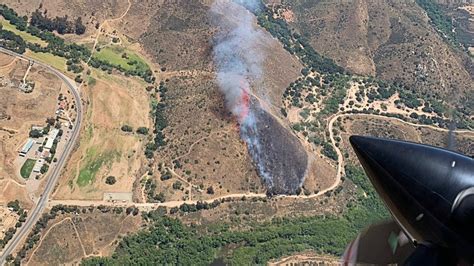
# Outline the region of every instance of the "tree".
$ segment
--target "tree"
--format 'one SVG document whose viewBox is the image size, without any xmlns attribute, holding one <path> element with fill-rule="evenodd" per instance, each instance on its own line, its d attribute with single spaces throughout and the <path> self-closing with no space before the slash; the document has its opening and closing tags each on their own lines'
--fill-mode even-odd
<svg viewBox="0 0 474 266">
<path fill-rule="evenodd" d="M 122 131 L 127 132 L 132 132 L 133 130 L 133 128 L 131 126 L 127 125 L 123 125 L 121 128 Z"/>
<path fill-rule="evenodd" d="M 11 254 L 10 254 L 6 257 L 6 261 L 8 262 L 12 262 L 14 259 L 13 255 Z"/>
<path fill-rule="evenodd" d="M 143 135 L 147 135 L 149 131 L 149 129 L 145 127 L 139 127 L 136 131 L 137 133 Z"/>
<path fill-rule="evenodd" d="M 41 174 L 45 174 L 49 169 L 49 165 L 45 164 L 41 167 L 40 172 Z M 49 156 L 48 158 L 50 158 Z"/>
<path fill-rule="evenodd" d="M 50 125 L 48 126 L 54 126 L 56 122 L 56 119 L 52 117 L 50 117 L 46 119 L 46 123 Z"/>
<path fill-rule="evenodd" d="M 81 78 L 81 75 L 77 75 L 74 80 L 76 81 L 74 82 L 81 83 L 83 82 L 82 76 Z"/>
<path fill-rule="evenodd" d="M 215 193 L 213 186 L 211 186 L 207 188 L 207 194 L 211 194 L 211 195 Z"/>
<path fill-rule="evenodd" d="M 43 136 L 43 134 L 40 130 L 34 129 L 29 132 L 29 136 L 32 138 L 38 138 Z"/>
<path fill-rule="evenodd" d="M 116 183 L 116 179 L 115 176 L 108 176 L 106 179 L 105 183 L 109 185 L 112 185 Z"/>
<path fill-rule="evenodd" d="M 171 173 L 167 171 L 167 172 L 161 175 L 160 179 L 161 181 L 165 181 L 171 179 L 172 177 Z"/>
<path fill-rule="evenodd" d="M 179 181 L 177 181 L 173 183 L 173 189 L 178 190 L 182 188 L 182 183 Z"/>
<path fill-rule="evenodd" d="M 14 212 L 18 212 L 21 208 L 19 204 L 19 201 L 17 200 L 13 201 L 8 202 L 7 207 L 12 209 Z"/>
<path fill-rule="evenodd" d="M 82 18 L 80 17 L 78 17 L 75 22 L 75 32 L 77 35 L 81 35 L 85 33 L 86 29 L 87 28 L 83 25 L 82 20 Z"/>
</svg>

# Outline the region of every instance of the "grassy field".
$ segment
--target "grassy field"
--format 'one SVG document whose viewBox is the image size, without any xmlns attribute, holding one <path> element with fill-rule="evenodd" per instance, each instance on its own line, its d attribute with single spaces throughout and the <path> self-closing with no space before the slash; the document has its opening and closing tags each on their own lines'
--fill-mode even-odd
<svg viewBox="0 0 474 266">
<path fill-rule="evenodd" d="M 129 50 L 125 49 L 121 47 L 107 47 L 102 49 L 93 56 L 102 61 L 107 61 L 114 65 L 123 67 L 126 70 L 131 70 L 144 71 L 149 69 L 149 68 L 145 61 L 139 56 L 135 53 Z M 126 54 L 126 58 L 123 57 L 124 54 Z"/>
<path fill-rule="evenodd" d="M 12 32 L 18 35 L 28 42 L 38 44 L 42 46 L 46 46 L 47 44 L 46 42 L 35 36 L 33 36 L 30 34 L 26 32 L 17 30 L 15 26 L 10 23 L 2 17 L 0 17 L 0 24 L 2 24 L 4 30 L 7 30 Z"/>
<path fill-rule="evenodd" d="M 53 55 L 49 53 L 37 53 L 29 51 L 27 51 L 26 55 L 31 57 L 39 61 L 46 63 L 63 72 L 66 72 L 66 59 L 63 58 L 58 56 Z"/>
<path fill-rule="evenodd" d="M 26 179 L 27 177 L 28 179 L 30 175 L 36 162 L 36 160 L 31 159 L 27 159 L 26 161 L 21 168 L 20 171 L 21 176 Z"/>
<path fill-rule="evenodd" d="M 77 181 L 77 184 L 81 187 L 88 185 L 95 180 L 97 173 L 101 168 L 105 164 L 112 162 L 115 157 L 115 152 L 100 153 L 100 155 L 95 147 L 92 147 L 87 150 L 86 156 L 83 161 L 83 167 L 81 167 Z"/>
</svg>

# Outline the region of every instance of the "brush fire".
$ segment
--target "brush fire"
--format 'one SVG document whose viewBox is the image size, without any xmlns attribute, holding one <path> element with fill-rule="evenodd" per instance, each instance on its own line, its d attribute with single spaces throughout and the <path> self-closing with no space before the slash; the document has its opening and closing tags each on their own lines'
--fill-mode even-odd
<svg viewBox="0 0 474 266">
<path fill-rule="evenodd" d="M 249 11 L 230 1 L 216 1 L 211 10 L 211 18 L 215 26 L 220 29 L 216 34 L 213 54 L 217 72 L 217 82 L 221 91 L 225 97 L 227 107 L 237 119 L 241 138 L 245 143 L 256 167 L 257 172 L 264 182 L 269 194 L 295 194 L 301 186 L 304 180 L 308 162 L 307 154 L 299 140 L 273 116 L 262 107 L 263 103 L 252 94 L 251 86 L 262 86 L 263 70 L 262 66 L 265 59 L 265 53 L 258 48 L 259 43 L 265 41 L 265 36 L 255 23 L 254 17 Z M 246 0 L 238 2 L 250 9 L 258 7 L 257 1 Z"/>
</svg>

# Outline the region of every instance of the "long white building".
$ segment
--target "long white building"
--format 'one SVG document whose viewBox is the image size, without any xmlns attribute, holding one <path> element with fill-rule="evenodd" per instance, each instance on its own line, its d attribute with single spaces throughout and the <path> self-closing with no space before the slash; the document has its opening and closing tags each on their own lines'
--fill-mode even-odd
<svg viewBox="0 0 474 266">
<path fill-rule="evenodd" d="M 48 139 L 46 145 L 43 147 L 47 150 L 51 149 L 57 136 L 59 132 L 59 130 L 57 129 L 53 129 L 49 132 L 48 137 Z"/>
<path fill-rule="evenodd" d="M 26 156 L 26 155 L 32 147 L 35 142 L 32 138 L 28 138 L 27 142 L 25 143 L 20 152 L 20 156 Z"/>
</svg>

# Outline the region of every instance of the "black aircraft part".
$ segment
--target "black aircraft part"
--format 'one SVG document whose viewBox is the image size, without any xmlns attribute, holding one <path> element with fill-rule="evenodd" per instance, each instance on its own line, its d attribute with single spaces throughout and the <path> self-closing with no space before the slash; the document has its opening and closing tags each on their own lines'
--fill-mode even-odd
<svg viewBox="0 0 474 266">
<path fill-rule="evenodd" d="M 359 159 L 376 190 L 383 200 L 398 223 L 414 243 L 435 246 L 455 252 L 457 256 L 472 261 L 474 254 L 474 159 L 458 153 L 430 146 L 407 142 L 370 137 L 352 136 L 350 141 Z"/>
</svg>

